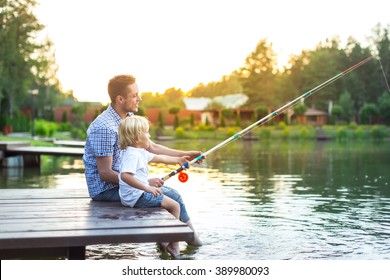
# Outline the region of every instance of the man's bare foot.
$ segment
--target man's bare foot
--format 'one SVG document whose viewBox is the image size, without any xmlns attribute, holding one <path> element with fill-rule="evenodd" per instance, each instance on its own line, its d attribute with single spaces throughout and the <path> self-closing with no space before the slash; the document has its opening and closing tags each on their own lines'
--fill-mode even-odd
<svg viewBox="0 0 390 280">
<path fill-rule="evenodd" d="M 203 245 L 203 244 L 195 232 L 194 235 L 194 240 L 192 241 L 187 241 L 187 244 L 193 246 L 199 247 Z"/>
<path fill-rule="evenodd" d="M 203 245 L 203 244 L 196 233 L 191 221 L 188 221 L 187 224 L 194 232 L 194 240 L 191 241 L 187 241 L 187 244 L 192 246 L 196 246 L 199 247 Z"/>
</svg>

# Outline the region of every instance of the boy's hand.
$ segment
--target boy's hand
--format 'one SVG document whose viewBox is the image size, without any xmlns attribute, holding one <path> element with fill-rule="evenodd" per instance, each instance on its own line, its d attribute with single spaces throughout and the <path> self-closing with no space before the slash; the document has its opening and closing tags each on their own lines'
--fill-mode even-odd
<svg viewBox="0 0 390 280">
<path fill-rule="evenodd" d="M 188 156 L 182 156 L 184 157 L 179 157 L 177 158 L 178 162 L 179 165 L 182 166 L 184 165 L 189 161 L 190 157 Z"/>
<path fill-rule="evenodd" d="M 157 187 L 158 188 L 163 186 L 164 182 L 162 179 L 158 178 L 152 178 L 148 179 L 148 181 L 149 185 L 153 187 Z"/>
<path fill-rule="evenodd" d="M 155 196 L 153 197 L 157 197 L 159 194 L 163 194 L 163 191 L 159 188 L 154 187 L 150 186 L 149 187 L 146 191 L 149 193 L 153 194 Z"/>
</svg>

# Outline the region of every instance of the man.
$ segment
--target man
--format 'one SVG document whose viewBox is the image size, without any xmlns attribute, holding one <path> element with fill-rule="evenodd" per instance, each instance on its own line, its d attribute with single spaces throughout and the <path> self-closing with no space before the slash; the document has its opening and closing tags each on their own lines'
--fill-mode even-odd
<svg viewBox="0 0 390 280">
<path fill-rule="evenodd" d="M 138 106 L 142 99 L 141 99 L 135 77 L 128 75 L 119 75 L 112 78 L 108 84 L 108 92 L 111 102 L 108 108 L 95 119 L 88 128 L 83 160 L 85 167 L 85 175 L 90 197 L 94 200 L 105 201 L 120 201 L 119 192 L 119 180 L 118 176 L 119 166 L 123 151 L 119 149 L 118 138 L 118 127 L 122 119 L 138 111 Z M 192 159 L 201 155 L 201 151 L 181 151 L 168 148 L 150 141 L 148 151 L 152 153 L 178 157 L 187 156 Z M 177 201 L 181 201 L 181 197 L 179 193 L 172 189 L 168 188 L 170 193 L 163 193 Z M 156 187 L 161 187 L 164 181 L 159 178 L 150 178 L 149 185 Z M 202 246 L 200 241 L 195 233 L 195 240 L 189 244 L 197 246 Z M 192 222 L 186 223 L 193 229 Z"/>
</svg>

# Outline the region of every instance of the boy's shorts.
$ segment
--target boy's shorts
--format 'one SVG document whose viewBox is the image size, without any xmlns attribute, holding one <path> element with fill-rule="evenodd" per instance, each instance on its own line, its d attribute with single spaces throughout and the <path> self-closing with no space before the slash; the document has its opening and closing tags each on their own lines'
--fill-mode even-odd
<svg viewBox="0 0 390 280">
<path fill-rule="evenodd" d="M 134 206 L 136 208 L 141 208 L 156 207 L 160 207 L 163 197 L 164 196 L 160 194 L 156 197 L 154 197 L 154 195 L 150 193 L 144 192 L 138 200 Z"/>
<path fill-rule="evenodd" d="M 189 215 L 188 214 L 184 203 L 181 196 L 175 189 L 164 186 L 162 186 L 161 189 L 166 196 L 170 198 L 179 203 L 180 207 L 180 220 L 185 223 L 187 223 L 190 219 Z M 161 207 L 161 203 L 164 196 L 160 194 L 156 197 L 155 198 L 154 195 L 150 193 L 144 192 L 140 198 L 138 200 L 134 206 L 136 208 L 160 207 Z"/>
</svg>

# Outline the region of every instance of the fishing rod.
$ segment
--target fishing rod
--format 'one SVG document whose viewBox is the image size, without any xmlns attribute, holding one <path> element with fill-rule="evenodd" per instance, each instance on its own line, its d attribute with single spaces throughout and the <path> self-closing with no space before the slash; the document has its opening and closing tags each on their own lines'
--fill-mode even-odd
<svg viewBox="0 0 390 280">
<path fill-rule="evenodd" d="M 188 175 L 182 172 L 184 170 L 189 168 L 189 166 L 204 158 L 208 155 L 215 151 L 220 149 L 226 145 L 240 138 L 251 131 L 255 128 L 272 119 L 281 113 L 301 102 L 309 96 L 325 87 L 347 74 L 369 61 L 373 59 L 373 56 L 370 56 L 356 64 L 338 74 L 319 85 L 308 91 L 276 110 L 240 131 L 219 144 L 215 146 L 189 162 L 187 162 L 182 166 L 162 178 L 163 181 L 165 181 L 179 173 L 179 180 L 182 182 L 186 182 L 188 179 Z"/>
</svg>

